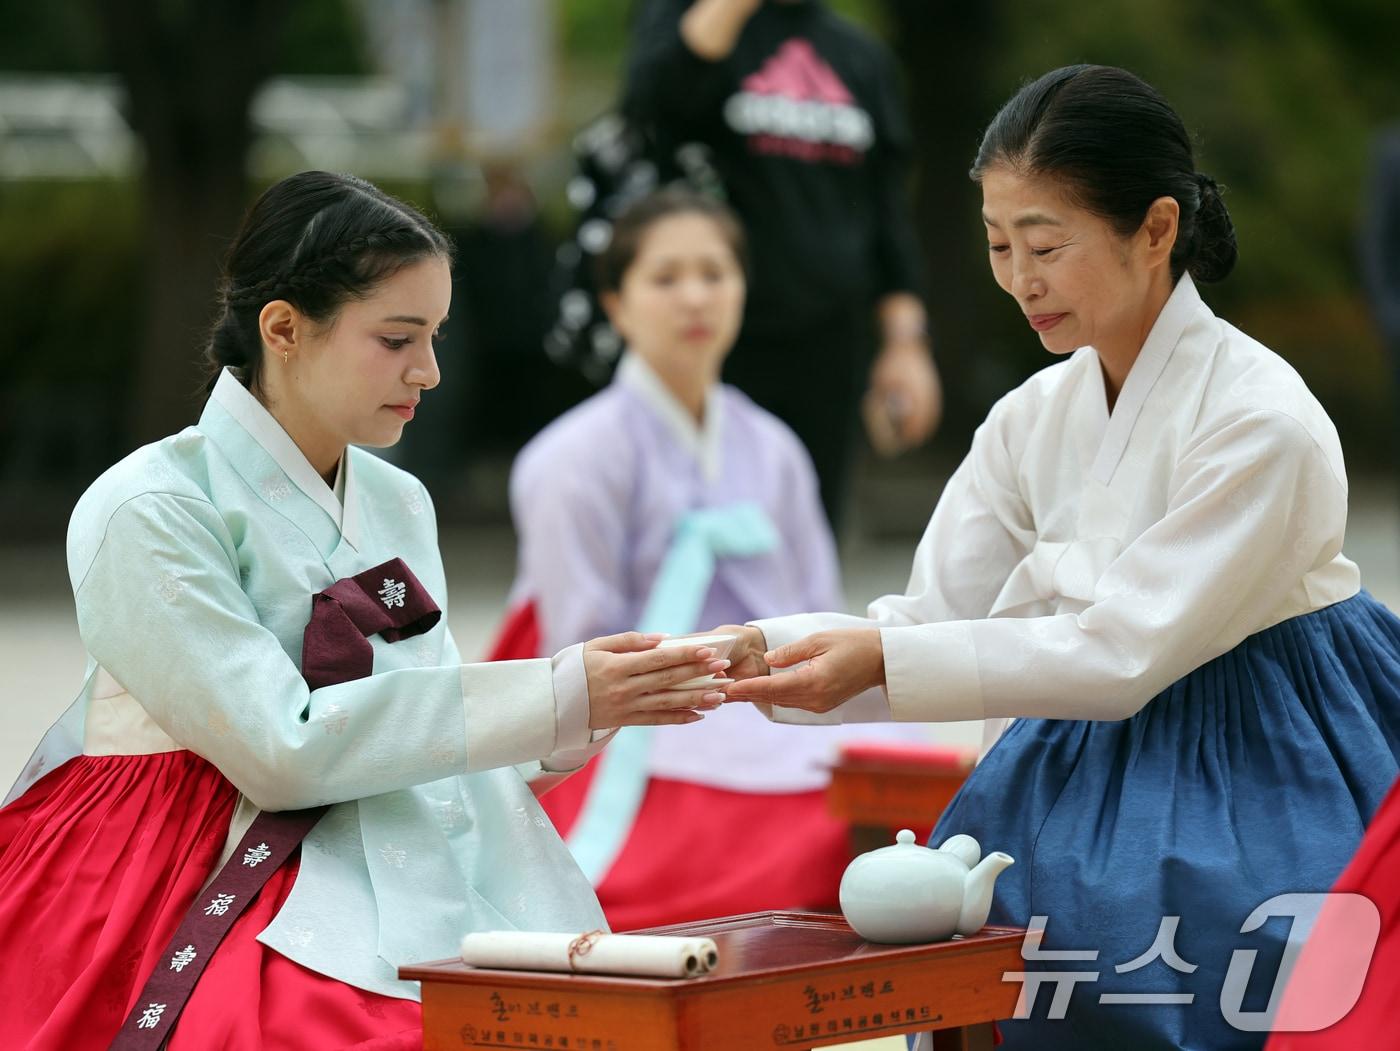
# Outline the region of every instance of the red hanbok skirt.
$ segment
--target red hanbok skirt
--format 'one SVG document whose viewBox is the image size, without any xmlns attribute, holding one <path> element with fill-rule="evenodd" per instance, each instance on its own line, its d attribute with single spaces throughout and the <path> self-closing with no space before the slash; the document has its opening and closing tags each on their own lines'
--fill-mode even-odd
<svg viewBox="0 0 1400 1051">
<path fill-rule="evenodd" d="M 238 795 L 215 767 L 189 751 L 139 756 L 80 756 L 55 769 L 0 813 L 0 984 L 6 1006 L 0 1013 L 0 1046 L 8 1051 L 97 1051 L 108 1048 L 221 853 Z M 295 882 L 300 854 L 293 854 L 234 924 L 197 984 L 167 1046 L 172 1051 L 255 1051 L 356 1048 L 365 1051 L 408 1051 L 422 1047 L 420 1004 L 367 992 L 307 970 L 255 940 L 277 913 Z"/>
<path fill-rule="evenodd" d="M 837 910 L 839 881 L 851 857 L 847 827 L 827 812 L 824 790 L 757 794 L 650 776 L 635 820 L 617 857 L 595 890 L 611 928 L 620 931 L 774 909 Z M 596 760 L 541 798 L 540 803 L 562 836 L 567 836 L 587 796 Z"/>
</svg>

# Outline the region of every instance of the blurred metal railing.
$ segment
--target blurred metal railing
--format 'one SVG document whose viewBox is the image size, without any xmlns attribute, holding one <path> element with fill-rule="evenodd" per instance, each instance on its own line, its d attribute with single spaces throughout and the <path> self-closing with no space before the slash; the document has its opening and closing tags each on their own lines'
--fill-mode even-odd
<svg viewBox="0 0 1400 1051">
<path fill-rule="evenodd" d="M 372 179 L 413 179 L 427 175 L 433 157 L 434 129 L 410 117 L 410 94 L 402 83 L 386 77 L 363 77 L 277 77 L 265 84 L 253 101 L 252 117 L 257 137 L 249 160 L 250 174 L 264 178 L 312 167 L 354 171 Z M 125 94 L 117 78 L 98 76 L 7 75 L 0 78 L 0 179 L 89 179 L 132 175 L 142 162 L 140 144 L 123 115 Z"/>
</svg>

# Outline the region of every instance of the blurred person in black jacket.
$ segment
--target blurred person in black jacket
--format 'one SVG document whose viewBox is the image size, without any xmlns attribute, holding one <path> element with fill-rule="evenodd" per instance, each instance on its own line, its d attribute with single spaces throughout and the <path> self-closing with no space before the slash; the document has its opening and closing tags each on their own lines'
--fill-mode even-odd
<svg viewBox="0 0 1400 1051">
<path fill-rule="evenodd" d="M 941 417 L 941 389 L 931 353 L 922 289 L 922 268 L 904 188 L 910 137 L 892 58 L 881 44 L 814 0 L 646 0 L 636 21 L 622 110 L 629 121 L 663 127 L 669 136 L 706 144 L 729 199 L 749 230 L 753 268 L 743 331 L 724 376 L 790 425 L 808 446 L 820 479 L 823 503 L 834 524 L 839 524 L 853 457 L 853 440 L 862 408 L 873 445 L 889 454 L 921 443 L 931 435 Z"/>
</svg>

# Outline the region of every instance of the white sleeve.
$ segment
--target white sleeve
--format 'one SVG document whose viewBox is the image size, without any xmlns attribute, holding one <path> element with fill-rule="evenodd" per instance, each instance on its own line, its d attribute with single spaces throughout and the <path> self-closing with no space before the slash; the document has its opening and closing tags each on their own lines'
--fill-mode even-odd
<svg viewBox="0 0 1400 1051">
<path fill-rule="evenodd" d="M 836 613 L 812 613 L 753 621 L 763 632 L 770 650 L 820 631 L 856 627 L 880 627 L 985 618 L 1009 575 L 1036 540 L 1032 518 L 1020 491 L 1007 433 L 1013 417 L 1003 400 L 979 428 L 967 457 L 948 481 L 914 555 L 910 580 L 904 594 L 881 597 L 869 606 L 866 618 Z M 769 710 L 769 705 L 758 706 L 775 721 L 809 724 L 888 721 L 892 716 L 886 689 L 868 690 L 823 715 L 792 709 Z M 948 719 L 977 718 L 982 716 L 949 715 Z"/>
<path fill-rule="evenodd" d="M 894 625 L 882 629 L 889 700 L 895 719 L 928 721 L 1004 717 L 1115 719 L 1128 718 L 1171 683 L 1262 629 L 1306 573 L 1329 562 L 1341 551 L 1348 489 L 1310 433 L 1289 415 L 1262 410 L 1220 427 L 1187 450 L 1173 472 L 1166 514 L 1121 552 L 1097 582 L 1092 604 L 1081 613 L 1022 619 L 1006 618 Z"/>
<path fill-rule="evenodd" d="M 278 639 L 262 625 L 240 582 L 236 548 L 221 515 L 207 500 L 146 493 L 125 503 L 110 517 L 99 550 L 74 590 L 80 631 L 92 657 L 118 680 L 171 738 L 208 759 L 261 810 L 294 809 L 372 795 L 461 773 L 527 762 L 555 752 L 557 734 L 552 662 L 546 659 L 488 664 L 399 669 L 311 691 Z"/>
</svg>

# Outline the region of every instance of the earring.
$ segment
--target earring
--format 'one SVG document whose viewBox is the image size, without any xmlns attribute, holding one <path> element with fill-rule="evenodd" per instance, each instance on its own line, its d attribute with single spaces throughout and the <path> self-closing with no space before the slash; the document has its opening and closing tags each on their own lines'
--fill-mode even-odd
<svg viewBox="0 0 1400 1051">
<path fill-rule="evenodd" d="M 289 352 L 285 350 L 282 353 L 285 366 L 289 361 Z"/>
</svg>

